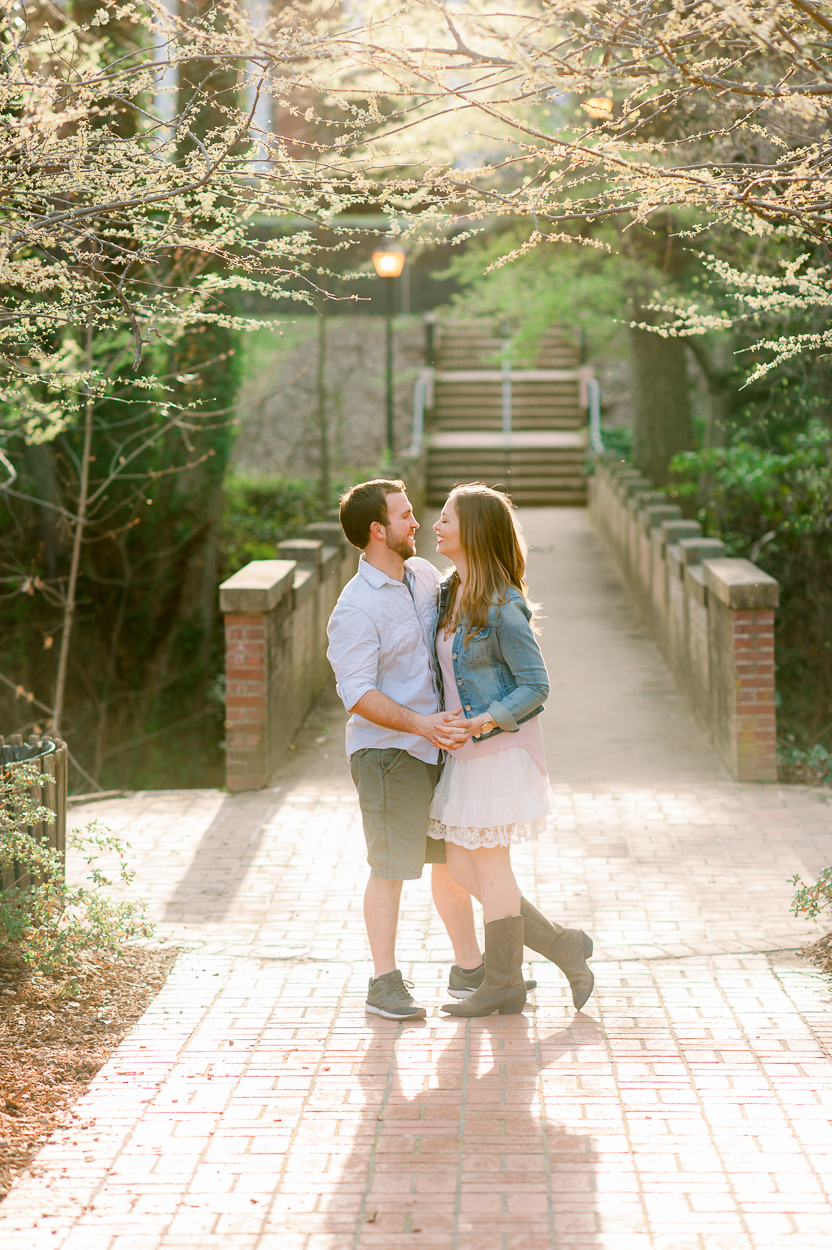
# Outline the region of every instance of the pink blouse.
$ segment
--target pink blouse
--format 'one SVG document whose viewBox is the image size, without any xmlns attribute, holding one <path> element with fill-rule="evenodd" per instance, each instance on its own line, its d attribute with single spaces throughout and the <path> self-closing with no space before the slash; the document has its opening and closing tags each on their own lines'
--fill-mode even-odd
<svg viewBox="0 0 832 1250">
<path fill-rule="evenodd" d="M 547 775 L 544 741 L 539 715 L 522 723 L 516 733 L 502 732 L 481 742 L 471 738 L 461 747 L 450 753 L 453 758 L 462 760 L 487 757 L 510 749 L 525 748 L 543 774 Z M 452 651 L 454 636 L 444 637 L 444 629 L 440 627 L 436 640 L 436 649 L 445 691 L 444 710 L 456 710 L 452 700 L 449 704 L 448 693 L 456 691 L 456 680 L 453 665 Z"/>
</svg>

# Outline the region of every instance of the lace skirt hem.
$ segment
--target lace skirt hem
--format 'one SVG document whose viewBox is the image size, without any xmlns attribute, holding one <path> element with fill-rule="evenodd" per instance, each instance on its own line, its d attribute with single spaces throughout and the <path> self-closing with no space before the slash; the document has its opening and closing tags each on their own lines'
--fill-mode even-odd
<svg viewBox="0 0 832 1250">
<path fill-rule="evenodd" d="M 546 828 L 546 817 L 541 817 L 534 820 L 487 827 L 474 827 L 447 825 L 435 819 L 429 819 L 428 836 L 438 840 L 443 840 L 470 850 L 485 848 L 491 849 L 500 846 L 508 846 L 527 841 L 537 841 L 539 836 Z"/>
<path fill-rule="evenodd" d="M 527 750 L 521 747 L 507 749 L 488 757 L 462 760 L 452 756 L 447 760 L 432 800 L 429 812 L 429 836 L 471 849 L 509 845 L 537 838 L 554 812 L 554 800 L 548 780 Z"/>
</svg>

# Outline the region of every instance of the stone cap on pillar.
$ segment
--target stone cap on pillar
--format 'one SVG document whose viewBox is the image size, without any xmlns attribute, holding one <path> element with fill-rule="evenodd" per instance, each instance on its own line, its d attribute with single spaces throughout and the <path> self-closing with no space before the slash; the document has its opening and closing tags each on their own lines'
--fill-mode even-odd
<svg viewBox="0 0 832 1250">
<path fill-rule="evenodd" d="M 677 543 L 684 538 L 699 537 L 702 533 L 702 526 L 697 520 L 677 520 L 661 521 L 660 526 L 666 545 Z"/>
<path fill-rule="evenodd" d="M 307 538 L 295 538 L 285 540 L 277 544 L 277 552 L 282 559 L 293 560 L 301 564 L 314 566 L 318 570 L 322 559 L 323 542 L 319 539 Z"/>
<path fill-rule="evenodd" d="M 681 555 L 681 562 L 686 565 L 702 563 L 704 560 L 720 558 L 724 553 L 724 543 L 718 539 L 699 537 L 687 537 L 679 540 L 677 545 Z"/>
<path fill-rule="evenodd" d="M 640 475 L 632 478 L 625 478 L 619 477 L 616 483 L 616 487 L 621 499 L 626 502 L 633 494 L 640 494 L 652 489 L 653 485 L 651 480 Z"/>
<path fill-rule="evenodd" d="M 324 545 L 337 548 L 342 556 L 350 545 L 338 521 L 320 521 L 305 525 L 305 533 L 307 538 L 321 541 Z"/>
<path fill-rule="evenodd" d="M 667 502 L 667 497 L 663 492 L 650 489 L 636 493 L 631 499 L 631 503 L 635 502 L 637 509 L 640 510 L 647 507 L 665 505 Z"/>
<path fill-rule="evenodd" d="M 221 584 L 219 589 L 220 611 L 226 614 L 264 613 L 273 609 L 292 590 L 296 565 L 294 560 L 253 560 Z"/>
<path fill-rule="evenodd" d="M 703 565 L 708 592 L 731 609 L 755 609 L 776 608 L 779 603 L 779 582 L 748 560 L 740 558 L 705 559 Z"/>
<path fill-rule="evenodd" d="M 649 531 L 660 527 L 663 523 L 677 518 L 681 519 L 681 509 L 678 505 L 662 504 L 654 504 L 642 507 L 640 517 L 645 529 Z"/>
</svg>

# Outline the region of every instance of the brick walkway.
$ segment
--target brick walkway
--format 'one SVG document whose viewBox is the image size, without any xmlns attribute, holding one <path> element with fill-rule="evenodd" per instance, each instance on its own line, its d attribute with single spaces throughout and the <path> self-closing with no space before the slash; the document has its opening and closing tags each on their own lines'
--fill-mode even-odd
<svg viewBox="0 0 832 1250">
<path fill-rule="evenodd" d="M 575 1014 L 555 968 L 534 964 L 540 987 L 522 1016 L 463 1022 L 437 1014 L 451 953 L 423 881 L 406 889 L 399 958 L 430 1008 L 427 1021 L 400 1026 L 363 1016 L 368 969 L 361 916 L 364 871 L 357 807 L 341 754 L 341 713 L 330 696 L 315 710 L 276 789 L 230 798 L 214 791 L 148 794 L 75 811 L 79 823 L 95 814 L 129 837 L 139 872 L 131 892 L 148 895 L 161 932 L 184 947 L 166 988 L 80 1100 L 76 1128 L 54 1138 L 0 1209 L 0 1242 L 6 1250 L 267 1250 L 399 1250 L 403 1244 L 448 1250 L 817 1250 L 832 1242 L 832 1032 L 827 984 L 794 953 L 815 928 L 788 916 L 789 874 L 815 872 L 830 860 L 829 794 L 802 788 L 742 787 L 724 779 L 623 602 L 614 600 L 622 641 L 594 639 L 606 667 L 643 694 L 637 714 L 658 743 L 662 735 L 648 715 L 651 698 L 679 741 L 688 741 L 704 779 L 668 780 L 673 760 L 650 761 L 640 738 L 632 744 L 630 785 L 619 780 L 628 752 L 614 709 L 588 741 L 612 778 L 584 781 L 585 753 L 569 744 L 556 782 L 559 822 L 540 843 L 515 855 L 523 890 L 550 914 L 586 925 L 596 936 L 597 991 L 585 1013 Z M 591 663 L 578 655 L 564 674 L 557 717 L 563 719 L 571 696 L 592 704 Z M 569 627 L 550 604 L 547 630 L 563 638 Z M 565 519 L 591 554 L 591 537 L 573 517 Z M 638 672 L 622 666 L 626 649 L 638 651 Z"/>
</svg>

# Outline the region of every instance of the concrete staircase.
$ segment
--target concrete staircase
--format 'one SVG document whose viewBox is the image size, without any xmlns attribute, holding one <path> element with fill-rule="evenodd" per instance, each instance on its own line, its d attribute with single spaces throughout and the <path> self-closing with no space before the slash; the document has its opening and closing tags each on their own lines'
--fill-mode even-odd
<svg viewBox="0 0 832 1250">
<path fill-rule="evenodd" d="M 516 504 L 529 506 L 582 505 L 587 501 L 584 465 L 586 450 L 586 418 L 578 350 L 571 336 L 555 327 L 541 340 L 532 368 L 507 368 L 498 358 L 504 345 L 489 322 L 446 322 L 439 326 L 435 354 L 434 399 L 428 452 L 427 501 L 432 506 L 442 504 L 453 483 L 475 479 L 507 490 Z"/>
</svg>

